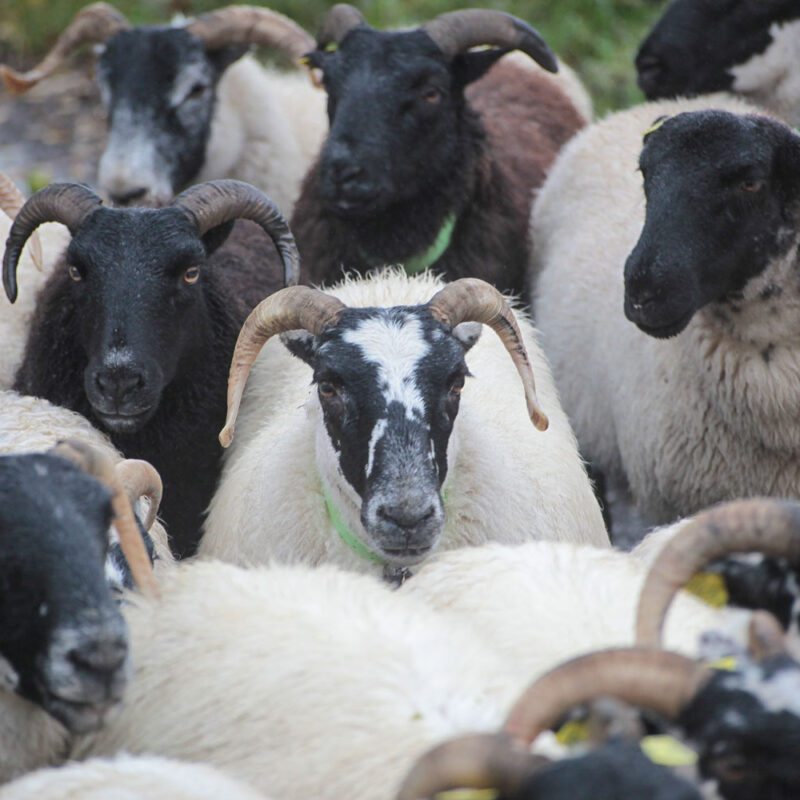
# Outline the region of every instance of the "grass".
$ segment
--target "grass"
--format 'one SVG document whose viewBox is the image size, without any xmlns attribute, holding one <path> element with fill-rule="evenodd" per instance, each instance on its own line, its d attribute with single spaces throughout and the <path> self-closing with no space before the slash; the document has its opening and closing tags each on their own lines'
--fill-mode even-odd
<svg viewBox="0 0 800 800">
<path fill-rule="evenodd" d="M 562 58 L 577 69 L 593 97 L 598 112 L 624 107 L 643 99 L 636 88 L 633 59 L 637 46 L 666 4 L 665 0 L 483 0 L 476 0 L 475 5 L 507 11 L 533 24 Z M 29 65 L 43 54 L 76 13 L 89 0 L 0 0 L 0 58 L 16 65 Z M 385 28 L 425 21 L 440 13 L 472 4 L 442 0 L 358 0 L 356 4 L 374 27 Z M 109 0 L 135 24 L 163 24 L 176 12 L 196 14 L 222 5 L 212 0 Z M 271 0 L 269 7 L 288 15 L 312 32 L 316 31 L 332 3 L 328 0 Z"/>
</svg>

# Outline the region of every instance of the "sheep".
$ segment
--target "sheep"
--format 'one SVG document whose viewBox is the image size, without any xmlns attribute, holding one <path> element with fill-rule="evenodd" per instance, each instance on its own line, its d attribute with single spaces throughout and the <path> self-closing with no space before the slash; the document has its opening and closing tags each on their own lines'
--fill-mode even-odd
<svg viewBox="0 0 800 800">
<path fill-rule="evenodd" d="M 60 224 L 47 224 L 39 229 L 31 241 L 31 245 L 21 257 L 19 271 L 23 297 L 18 305 L 12 306 L 5 297 L 0 297 L 0 339 L 3 343 L 0 353 L 0 390 L 10 388 L 13 382 L 14 374 L 21 360 L 30 320 L 34 310 L 36 293 L 45 280 L 58 254 L 65 248 L 69 241 L 66 229 Z M 0 241 L 5 241 L 14 217 L 24 203 L 24 198 L 10 179 L 0 172 Z"/>
<path fill-rule="evenodd" d="M 696 94 L 728 90 L 779 115 L 794 127 L 800 126 L 800 80 L 797 76 L 797 55 L 800 44 L 800 9 L 794 0 L 778 0 L 766 3 L 755 0 L 739 0 L 726 4 L 702 2 L 695 0 L 674 0 L 642 44 L 636 57 L 639 85 L 649 100 L 679 95 Z"/>
<path fill-rule="evenodd" d="M 531 221 L 536 248 L 531 269 L 540 275 L 533 302 L 544 349 L 552 365 L 564 407 L 574 426 L 582 452 L 594 469 L 629 484 L 637 508 L 650 524 L 665 524 L 721 500 L 756 495 L 798 497 L 800 436 L 796 424 L 800 395 L 794 390 L 800 355 L 794 331 L 798 226 L 793 197 L 800 141 L 788 127 L 730 96 L 717 96 L 646 104 L 612 116 L 586 130 L 565 148 L 534 206 Z M 647 220 L 641 176 L 635 169 L 641 138 L 659 115 L 675 115 L 647 136 L 641 160 L 647 197 Z"/>
<path fill-rule="evenodd" d="M 239 564 L 262 563 L 273 558 L 316 564 L 329 560 L 349 569 L 393 576 L 425 558 L 436 545 L 445 549 L 489 541 L 518 542 L 539 538 L 607 545 L 607 533 L 529 321 L 516 311 L 521 332 L 512 335 L 529 353 L 550 427 L 544 434 L 532 428 L 519 385 L 517 353 L 510 361 L 505 353 L 514 315 L 498 292 L 479 280 L 464 280 L 445 289 L 440 279 L 428 273 L 413 278 L 396 268 L 365 279 L 346 280 L 328 295 L 302 286 L 267 299 L 246 324 L 234 355 L 229 392 L 229 416 L 221 439 L 228 444 L 246 374 L 241 369 L 243 353 L 249 367 L 263 342 L 283 326 L 308 328 L 287 335 L 286 344 L 295 360 L 277 340 L 265 343 L 253 368 L 238 422 L 238 431 L 207 517 L 199 553 Z M 525 365 L 522 374 L 529 412 L 540 429 L 547 423 L 536 402 L 529 370 Z M 502 338 L 480 336 L 479 324 L 463 320 L 480 320 L 492 325 Z M 298 322 L 293 310 L 307 302 L 312 310 Z M 478 376 L 473 385 L 463 387 L 471 369 Z M 442 317 L 446 294 L 453 311 Z M 310 365 L 316 388 L 309 389 Z M 494 321 L 485 315 L 491 304 Z"/>
<path fill-rule="evenodd" d="M 559 148 L 586 122 L 561 85 L 506 58 L 478 80 L 506 52 L 519 49 L 549 72 L 557 71 L 557 61 L 540 36 L 523 21 L 499 12 L 470 9 L 444 14 L 414 30 L 389 32 L 373 30 L 354 7 L 339 3 L 330 10 L 314 51 L 307 58 L 312 69 L 321 70 L 328 97 L 330 131 L 319 158 L 306 177 L 291 220 L 302 255 L 302 283 L 327 284 L 341 277 L 342 269 L 364 271 L 372 267 L 401 262 L 411 274 L 431 267 L 450 279 L 471 276 L 483 278 L 500 289 L 522 293 L 528 251 L 527 224 L 532 192 L 540 185 Z M 468 52 L 471 46 L 493 44 L 495 49 Z"/>
<path fill-rule="evenodd" d="M 184 763 L 155 756 L 139 757 L 120 755 L 113 759 L 96 759 L 33 772 L 0 789 L 0 800 L 117 800 L 191 800 L 267 800 L 264 796 L 241 783 L 206 765 Z"/>
<path fill-rule="evenodd" d="M 105 455 L 77 442 L 59 446 L 51 452 L 1 456 L 0 463 L 0 579 L 3 587 L 0 614 L 0 783 L 63 758 L 71 736 L 98 729 L 117 710 L 130 668 L 126 625 L 105 581 L 104 562 L 108 545 L 107 530 L 113 515 L 126 553 L 133 555 L 132 568 L 147 580 L 147 567 L 142 560 L 143 548 L 122 482 L 134 483 L 131 490 L 138 496 L 136 486 L 153 478 L 137 465 L 138 477 L 124 477 Z"/>
<path fill-rule="evenodd" d="M 65 257 L 39 295 L 24 355 L 14 383 L 15 388 L 79 412 L 108 432 L 113 443 L 125 456 L 145 459 L 158 469 L 165 483 L 164 516 L 176 555 L 190 555 L 200 534 L 200 519 L 216 484 L 221 450 L 215 434 L 225 414 L 224 378 L 239 326 L 253 305 L 280 284 L 296 282 L 297 258 L 293 240 L 283 217 L 271 201 L 252 187 L 233 180 L 201 184 L 176 198 L 173 205 L 160 209 L 108 209 L 91 189 L 77 184 L 53 184 L 34 195 L 20 211 L 11 229 L 3 263 L 4 286 L 10 301 L 16 298 L 15 268 L 21 247 L 38 224 L 53 219 L 65 222 L 73 235 Z M 274 252 L 258 252 L 263 243 L 245 239 L 221 248 L 232 221 L 238 218 L 250 219 L 264 230 L 243 232 L 273 237 L 284 265 L 278 279 Z"/>
<path fill-rule="evenodd" d="M 103 47 L 97 63 L 97 77 L 110 125 L 108 144 L 99 164 L 99 184 L 115 203 L 166 204 L 175 193 L 192 184 L 220 178 L 235 178 L 249 183 L 269 194 L 280 208 L 291 210 L 301 180 L 327 131 L 323 94 L 313 87 L 306 76 L 263 69 L 251 56 L 242 57 L 250 44 L 265 45 L 295 61 L 314 46 L 314 40 L 287 17 L 262 8 L 234 5 L 170 27 L 132 27 L 122 14 L 105 3 L 95 3 L 80 10 L 41 65 L 25 75 L 2 67 L 2 78 L 13 93 L 25 91 L 61 67 L 72 49 L 85 42 L 95 42 Z"/>
</svg>

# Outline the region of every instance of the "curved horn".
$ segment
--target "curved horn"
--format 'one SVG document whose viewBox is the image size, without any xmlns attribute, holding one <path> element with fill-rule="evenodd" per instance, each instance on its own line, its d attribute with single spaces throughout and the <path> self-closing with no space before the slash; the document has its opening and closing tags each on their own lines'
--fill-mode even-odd
<svg viewBox="0 0 800 800">
<path fill-rule="evenodd" d="M 188 24 L 185 30 L 203 40 L 208 49 L 217 49 L 227 45 L 244 45 L 255 44 L 279 50 L 295 61 L 315 47 L 315 40 L 290 18 L 271 10 L 254 6 L 241 5 L 225 7 L 202 15 Z"/>
<path fill-rule="evenodd" d="M 674 719 L 713 673 L 681 654 L 649 649 L 625 648 L 600 651 L 573 659 L 546 673 L 529 688 L 514 705 L 504 725 L 504 730 L 523 743 L 529 744 L 544 730 L 553 725 L 572 707 L 603 696 L 611 696 L 634 705 L 646 707 Z"/>
<path fill-rule="evenodd" d="M 283 289 L 265 298 L 248 316 L 239 334 L 233 355 L 228 379 L 227 414 L 225 425 L 218 437 L 223 447 L 227 447 L 233 439 L 235 423 L 245 384 L 252 365 L 266 341 L 276 334 L 289 330 L 304 329 L 317 336 L 326 328 L 336 323 L 341 313 L 346 307 L 340 300 L 310 287 L 298 286 Z"/>
<path fill-rule="evenodd" d="M 800 503 L 764 498 L 756 498 L 725 503 L 697 514 L 686 527 L 670 540 L 651 567 L 641 593 L 637 612 L 636 639 L 640 646 L 660 647 L 661 633 L 666 615 L 674 597 L 693 575 L 712 561 L 733 553 L 757 551 L 771 557 L 783 557 L 794 562 L 800 560 Z"/>
<path fill-rule="evenodd" d="M 120 541 L 120 545 L 136 582 L 143 592 L 158 596 L 158 591 L 152 571 L 152 567 L 138 528 L 130 502 L 109 455 L 79 440 L 69 439 L 58 443 L 50 452 L 73 462 L 80 468 L 103 483 L 111 491 L 114 522 Z"/>
<path fill-rule="evenodd" d="M 149 530 L 156 518 L 157 512 L 161 502 L 163 491 L 163 486 L 161 478 L 157 470 L 147 461 L 135 459 L 126 459 L 116 464 L 116 473 L 132 507 L 144 496 L 148 501 L 148 513 L 142 524 L 145 530 Z"/>
<path fill-rule="evenodd" d="M 365 19 L 360 11 L 352 5 L 340 3 L 331 8 L 324 22 L 317 39 L 317 48 L 323 50 L 331 43 L 339 44 L 350 31 L 354 28 L 367 25 Z"/>
<path fill-rule="evenodd" d="M 215 227 L 229 221 L 241 218 L 256 221 L 273 241 L 280 254 L 284 268 L 284 282 L 286 286 L 296 285 L 299 280 L 299 255 L 295 241 L 285 217 L 274 203 L 261 192 L 249 184 L 234 180 L 214 180 L 189 188 L 174 199 L 173 204 L 186 212 L 196 225 L 200 236 Z"/>
<path fill-rule="evenodd" d="M 74 48 L 86 43 L 101 43 L 122 30 L 130 29 L 131 25 L 121 13 L 106 3 L 99 2 L 87 6 L 77 13 L 72 21 L 59 37 L 53 47 L 43 60 L 33 69 L 23 74 L 4 65 L 0 67 L 0 76 L 9 92 L 16 95 L 24 93 L 60 68 Z"/>
<path fill-rule="evenodd" d="M 16 278 L 17 265 L 25 243 L 36 228 L 43 223 L 53 221 L 65 224 L 73 235 L 88 215 L 102 205 L 102 199 L 89 188 L 81 184 L 71 183 L 54 183 L 35 193 L 19 210 L 10 230 L 3 259 L 3 284 L 10 303 L 15 302 L 18 290 Z"/>
<path fill-rule="evenodd" d="M 473 47 L 483 45 L 492 45 L 523 51 L 547 71 L 558 72 L 558 64 L 555 56 L 539 33 L 524 21 L 504 12 L 480 9 L 464 9 L 441 14 L 420 27 L 427 34 L 445 55 L 451 58 Z"/>
<path fill-rule="evenodd" d="M 753 612 L 750 622 L 748 634 L 749 635 L 748 650 L 751 655 L 756 661 L 761 662 L 773 658 L 789 654 L 785 635 L 779 621 L 769 612 L 759 610 Z"/>
<path fill-rule="evenodd" d="M 465 278 L 457 280 L 441 289 L 428 303 L 429 310 L 436 319 L 452 328 L 464 321 L 476 321 L 489 325 L 500 338 L 509 353 L 523 383 L 529 415 L 535 427 L 543 432 L 549 425 L 547 418 L 540 408 L 536 395 L 534 377 L 522 336 L 512 310 L 507 301 L 499 291 L 485 281 L 474 278 Z"/>
<path fill-rule="evenodd" d="M 551 763 L 549 759 L 533 755 L 518 747 L 508 735 L 502 733 L 468 735 L 444 743 L 431 749 L 420 757 L 406 776 L 396 796 L 396 800 L 417 800 L 433 797 L 440 792 L 458 788 L 496 788 L 504 796 L 515 796 L 524 780 Z"/>
<path fill-rule="evenodd" d="M 0 173 L 0 208 L 12 221 L 25 203 L 25 197 L 13 181 L 5 173 Z M 43 269 L 43 254 L 40 237 L 35 231 L 30 238 L 30 254 L 36 268 L 40 273 Z"/>
</svg>

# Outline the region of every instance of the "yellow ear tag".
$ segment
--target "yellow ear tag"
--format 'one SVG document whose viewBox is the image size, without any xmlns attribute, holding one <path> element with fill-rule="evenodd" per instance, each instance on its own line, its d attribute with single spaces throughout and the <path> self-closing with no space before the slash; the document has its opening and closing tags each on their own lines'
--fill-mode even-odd
<svg viewBox="0 0 800 800">
<path fill-rule="evenodd" d="M 709 662 L 705 662 L 704 666 L 710 669 L 729 671 L 736 671 L 738 667 L 738 663 L 736 657 L 732 656 L 726 656 L 715 661 Z"/>
<path fill-rule="evenodd" d="M 685 590 L 696 596 L 712 607 L 717 608 L 721 608 L 728 604 L 729 596 L 725 582 L 724 577 L 716 573 L 707 573 L 701 572 L 694 575 L 685 586 Z"/>
<path fill-rule="evenodd" d="M 338 43 L 336 42 L 330 42 L 325 45 L 324 51 L 325 49 L 325 52 L 334 52 L 339 49 L 338 48 Z"/>
<path fill-rule="evenodd" d="M 654 132 L 660 128 L 670 117 L 669 115 L 663 115 L 654 121 L 654 123 L 643 133 L 642 138 L 643 140 L 650 134 Z"/>
<path fill-rule="evenodd" d="M 565 746 L 572 746 L 586 741 L 588 737 L 588 724 L 584 721 L 569 721 L 562 726 L 556 734 L 556 738 L 559 743 Z"/>
<path fill-rule="evenodd" d="M 640 739 L 640 747 L 644 753 L 653 763 L 668 767 L 689 766 L 697 763 L 698 757 L 695 752 L 675 738 L 667 735 L 651 735 Z"/>
<path fill-rule="evenodd" d="M 434 797 L 438 800 L 495 800 L 501 793 L 496 789 L 457 789 L 437 793 Z"/>
<path fill-rule="evenodd" d="M 298 59 L 298 61 L 300 65 L 308 67 L 311 62 L 311 60 L 309 56 L 303 56 Z"/>
</svg>

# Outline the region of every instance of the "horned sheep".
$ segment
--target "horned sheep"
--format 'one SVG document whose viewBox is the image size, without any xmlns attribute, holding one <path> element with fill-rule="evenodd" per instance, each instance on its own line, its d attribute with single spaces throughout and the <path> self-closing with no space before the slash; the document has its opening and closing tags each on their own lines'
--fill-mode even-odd
<svg viewBox="0 0 800 800">
<path fill-rule="evenodd" d="M 598 507 L 530 323 L 516 311 L 520 334 L 513 333 L 514 315 L 498 292 L 479 280 L 461 281 L 448 287 L 430 273 L 413 278 L 395 268 L 364 279 L 347 280 L 327 294 L 302 287 L 279 307 L 279 292 L 252 313 L 237 347 L 229 392 L 229 422 L 222 437 L 229 440 L 244 379 L 241 362 L 255 360 L 219 488 L 211 503 L 200 554 L 242 564 L 281 560 L 316 564 L 329 561 L 360 571 L 402 570 L 424 559 L 438 543 L 440 550 L 492 541 L 519 542 L 537 538 L 605 545 L 607 536 Z M 286 346 L 300 358 L 293 358 L 272 333 L 306 325 L 306 331 L 287 334 Z M 536 378 L 536 395 L 529 366 L 521 365 L 516 342 L 523 342 Z M 480 325 L 467 319 L 488 322 L 503 338 L 480 334 Z M 550 420 L 545 433 L 532 427 L 529 412 L 540 429 L 548 425 L 536 402 L 537 395 Z M 298 319 L 305 305 L 313 309 Z"/>
<path fill-rule="evenodd" d="M 303 175 L 316 153 L 327 129 L 323 94 L 313 87 L 307 76 L 263 69 L 252 57 L 244 55 L 251 44 L 267 46 L 295 62 L 314 46 L 314 40 L 289 18 L 267 9 L 249 6 L 230 6 L 169 27 L 133 27 L 120 12 L 105 3 L 93 3 L 79 12 L 42 63 L 24 75 L 5 67 L 2 74 L 7 87 L 15 93 L 25 91 L 61 67 L 72 49 L 88 41 L 103 46 L 97 65 L 98 82 L 109 119 L 109 140 L 99 166 L 99 184 L 115 203 L 165 204 L 179 191 L 192 184 L 222 178 L 240 179 L 268 193 L 287 215 L 293 206 Z"/>
<path fill-rule="evenodd" d="M 647 104 L 614 115 L 586 130 L 564 149 L 534 207 L 531 232 L 537 243 L 531 270 L 540 274 L 534 300 L 536 317 L 565 408 L 574 426 L 583 454 L 596 470 L 629 483 L 638 510 L 653 524 L 667 523 L 721 500 L 757 495 L 798 497 L 800 436 L 796 423 L 800 398 L 795 387 L 800 358 L 796 333 L 798 220 L 796 182 L 800 160 L 800 138 L 789 128 L 727 94 Z M 660 115 L 675 115 L 647 136 L 640 162 L 645 178 L 635 168 L 643 137 Z"/>
</svg>

